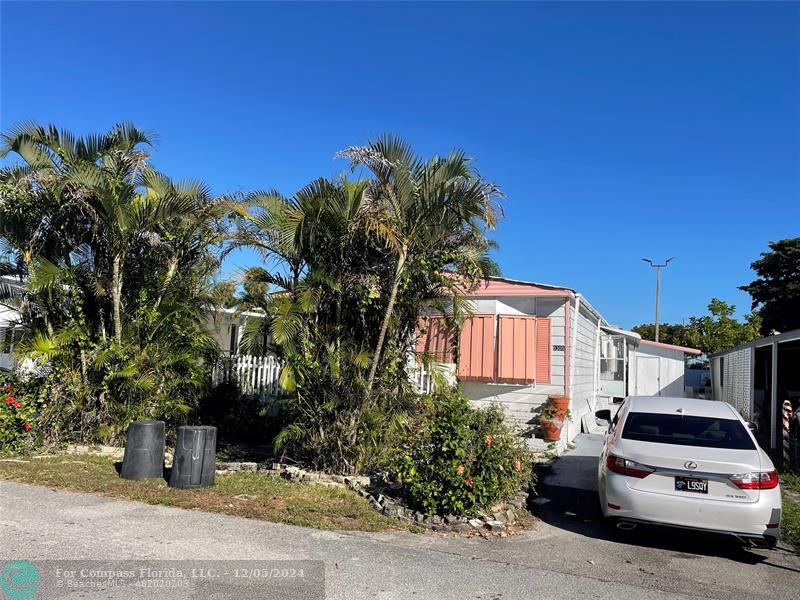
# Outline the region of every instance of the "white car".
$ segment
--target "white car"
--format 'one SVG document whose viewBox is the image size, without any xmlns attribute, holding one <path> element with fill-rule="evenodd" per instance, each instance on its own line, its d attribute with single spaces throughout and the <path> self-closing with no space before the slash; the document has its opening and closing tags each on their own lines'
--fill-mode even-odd
<svg viewBox="0 0 800 600">
<path fill-rule="evenodd" d="M 667 397 L 629 397 L 623 403 L 608 429 L 598 467 L 598 490 L 603 515 L 616 520 L 620 529 L 631 529 L 640 524 L 655 524 L 731 535 L 749 546 L 774 547 L 778 540 L 782 505 L 778 476 L 771 460 L 758 445 L 747 423 L 731 405 L 723 402 Z M 610 420 L 610 410 L 596 412 L 598 419 Z"/>
</svg>

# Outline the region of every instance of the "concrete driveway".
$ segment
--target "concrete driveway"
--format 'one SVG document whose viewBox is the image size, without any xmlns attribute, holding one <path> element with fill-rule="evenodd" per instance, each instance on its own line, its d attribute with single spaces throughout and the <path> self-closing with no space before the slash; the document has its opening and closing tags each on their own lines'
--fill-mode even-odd
<svg viewBox="0 0 800 600">
<path fill-rule="evenodd" d="M 730 598 L 797 598 L 800 559 L 786 552 L 744 552 L 695 540 L 622 538 L 598 522 L 596 504 L 590 487 L 596 438 L 586 438 L 576 451 L 561 459 L 541 490 L 550 501 L 539 508 L 543 520 L 532 530 L 512 538 L 468 539 L 404 533 L 378 534 L 327 532 L 225 516 L 136 503 L 0 481 L 0 554 L 3 559 L 27 559 L 44 568 L 43 560 L 77 561 L 80 566 L 114 565 L 120 560 L 197 560 L 213 567 L 212 560 L 319 561 L 305 566 L 321 587 L 294 585 L 277 592 L 262 579 L 223 577 L 201 581 L 192 589 L 147 590 L 133 588 L 86 590 L 68 597 L 113 598 L 322 598 L 347 599 L 447 599 L 503 600 L 541 598 L 612 598 L 616 600 L 679 597 Z M 67 597 L 67 593 L 37 598 Z"/>
<path fill-rule="evenodd" d="M 580 434 L 576 440 L 576 447 L 555 462 L 552 470 L 545 474 L 539 486 L 540 497 L 534 501 L 535 511 L 545 524 L 539 531 L 549 530 L 561 544 L 569 540 L 574 552 L 564 568 L 571 570 L 577 567 L 581 556 L 597 565 L 597 553 L 601 556 L 599 562 L 610 572 L 630 575 L 631 567 L 648 576 L 648 584 L 663 590 L 671 590 L 713 597 L 747 597 L 796 598 L 800 587 L 800 559 L 790 548 L 780 547 L 775 550 L 746 550 L 725 538 L 713 539 L 708 536 L 658 528 L 638 529 L 631 532 L 624 532 L 610 526 L 603 519 L 597 495 L 596 469 L 603 442 L 603 434 Z"/>
</svg>

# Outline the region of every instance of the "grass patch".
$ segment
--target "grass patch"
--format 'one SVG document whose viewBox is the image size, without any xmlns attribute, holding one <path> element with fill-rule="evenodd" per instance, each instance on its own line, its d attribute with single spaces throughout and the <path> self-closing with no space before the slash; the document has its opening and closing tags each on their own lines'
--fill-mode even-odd
<svg viewBox="0 0 800 600">
<path fill-rule="evenodd" d="M 119 477 L 112 459 L 90 455 L 70 455 L 0 461 L 0 479 L 75 491 L 93 493 L 152 504 L 211 512 L 321 529 L 338 530 L 380 531 L 405 529 L 401 523 L 383 516 L 370 507 L 366 500 L 347 489 L 297 484 L 263 474 L 240 472 L 218 476 L 214 487 L 193 489 L 176 489 L 168 487 L 164 480 L 128 481 Z"/>
<path fill-rule="evenodd" d="M 793 545 L 798 552 L 800 552 L 800 475 L 786 472 L 780 475 L 781 485 L 783 493 L 783 509 L 781 525 L 782 536 L 785 541 Z"/>
</svg>

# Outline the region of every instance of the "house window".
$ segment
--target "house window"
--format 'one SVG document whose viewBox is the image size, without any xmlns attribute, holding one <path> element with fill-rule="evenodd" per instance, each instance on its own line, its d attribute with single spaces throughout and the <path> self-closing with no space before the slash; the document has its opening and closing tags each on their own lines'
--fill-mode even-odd
<svg viewBox="0 0 800 600">
<path fill-rule="evenodd" d="M 601 338 L 600 349 L 600 379 L 604 381 L 625 381 L 625 359 L 626 351 L 625 342 L 623 336 L 605 336 Z"/>
<path fill-rule="evenodd" d="M 725 362 L 725 358 L 724 356 L 719 358 L 719 377 L 720 377 L 719 381 L 720 387 L 723 387 L 724 383 L 724 372 Z"/>
<path fill-rule="evenodd" d="M 233 324 L 230 327 L 230 341 L 229 348 L 230 354 L 236 354 L 238 350 L 238 329 L 237 325 Z"/>
</svg>

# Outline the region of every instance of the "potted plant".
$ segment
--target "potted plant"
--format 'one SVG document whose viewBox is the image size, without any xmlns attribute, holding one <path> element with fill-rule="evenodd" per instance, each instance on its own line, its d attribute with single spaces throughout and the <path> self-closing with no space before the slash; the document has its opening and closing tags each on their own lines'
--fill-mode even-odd
<svg viewBox="0 0 800 600">
<path fill-rule="evenodd" d="M 544 440 L 549 441 L 558 441 L 560 438 L 561 430 L 563 426 L 565 416 L 560 415 L 558 409 L 552 404 L 546 404 L 543 409 L 539 421 Z"/>
<path fill-rule="evenodd" d="M 570 400 L 569 396 L 563 395 L 553 395 L 548 397 L 548 403 L 554 407 L 557 411 L 559 417 L 565 418 L 569 410 Z"/>
</svg>

